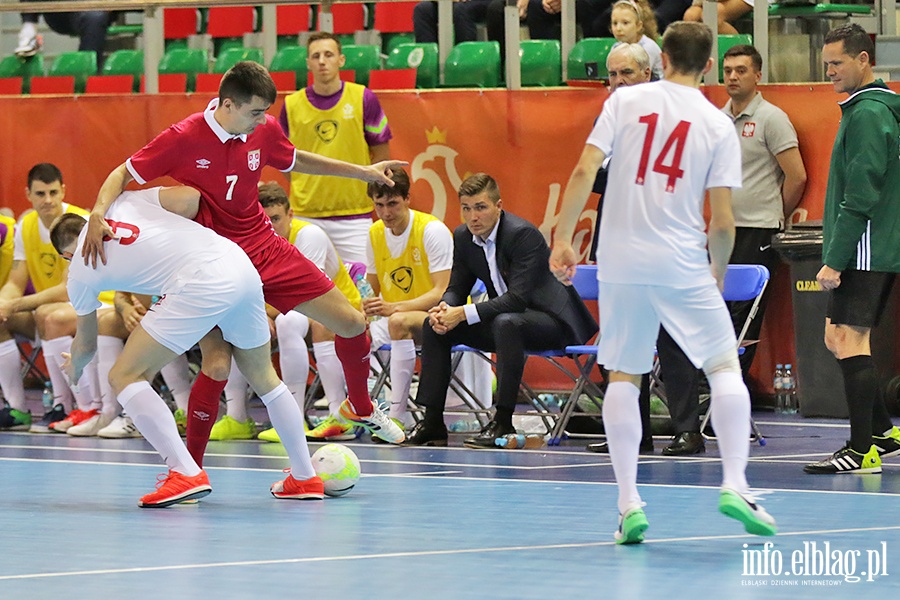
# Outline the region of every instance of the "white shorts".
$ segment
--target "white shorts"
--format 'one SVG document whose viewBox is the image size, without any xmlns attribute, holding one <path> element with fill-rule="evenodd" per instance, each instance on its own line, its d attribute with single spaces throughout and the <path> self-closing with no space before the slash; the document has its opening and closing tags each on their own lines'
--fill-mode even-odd
<svg viewBox="0 0 900 600">
<path fill-rule="evenodd" d="M 371 347 L 373 351 L 377 351 L 382 345 L 387 344 L 391 342 L 388 326 L 388 318 L 383 317 L 369 323 L 369 333 L 371 340 Z"/>
<path fill-rule="evenodd" d="M 600 283 L 598 304 L 601 324 L 598 345 L 598 362 L 608 369 L 635 375 L 649 372 L 652 367 L 660 323 L 697 368 L 701 367 L 707 360 L 729 351 L 737 352 L 737 342 L 729 312 L 715 282 L 711 283 L 689 288 L 676 288 L 649 285 Z"/>
<path fill-rule="evenodd" d="M 366 265 L 366 252 L 369 230 L 373 222 L 370 216 L 366 215 L 358 218 L 331 219 L 309 218 L 297 215 L 301 219 L 319 226 L 325 231 L 338 252 L 343 262 L 358 262 Z"/>
<path fill-rule="evenodd" d="M 236 246 L 229 253 L 214 261 L 204 264 L 201 270 L 178 274 L 159 301 L 150 308 L 140 323 L 156 341 L 177 354 L 183 354 L 217 325 L 222 331 L 224 339 L 237 348 L 250 349 L 261 346 L 270 340 L 270 335 L 260 277 L 245 253 Z"/>
</svg>

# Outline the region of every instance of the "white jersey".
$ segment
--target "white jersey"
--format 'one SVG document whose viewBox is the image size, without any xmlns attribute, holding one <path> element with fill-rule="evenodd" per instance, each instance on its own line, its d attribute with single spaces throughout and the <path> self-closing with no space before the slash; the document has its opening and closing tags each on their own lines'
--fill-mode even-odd
<svg viewBox="0 0 900 600">
<path fill-rule="evenodd" d="M 707 243 L 703 207 L 706 189 L 714 187 L 741 188 L 741 158 L 739 142 L 732 122 L 697 89 L 665 81 L 616 89 L 604 105 L 602 112 L 587 141 L 612 158 L 604 202 L 597 250 L 598 280 L 610 283 L 644 284 L 688 287 L 712 281 L 706 249 Z"/>
<path fill-rule="evenodd" d="M 80 258 L 87 227 L 79 237 L 75 256 L 79 259 L 71 261 L 67 286 L 69 298 L 78 315 L 86 315 L 100 307 L 97 297 L 100 291 L 112 289 L 152 295 L 161 295 L 190 281 L 191 275 L 201 271 L 207 263 L 221 257 L 237 247 L 234 243 L 216 234 L 212 230 L 165 210 L 159 203 L 159 187 L 137 191 L 126 191 L 112 203 L 105 218 L 119 238 L 105 242 L 106 265 L 98 264 L 96 269 L 85 265 Z"/>
</svg>

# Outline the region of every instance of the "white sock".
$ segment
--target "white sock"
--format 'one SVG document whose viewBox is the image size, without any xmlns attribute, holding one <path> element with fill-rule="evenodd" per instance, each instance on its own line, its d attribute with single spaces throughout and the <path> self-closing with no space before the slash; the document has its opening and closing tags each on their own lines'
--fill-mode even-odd
<svg viewBox="0 0 900 600">
<path fill-rule="evenodd" d="M 311 462 L 303 425 L 303 416 L 286 385 L 281 382 L 276 388 L 261 397 L 262 402 L 266 407 L 270 420 L 278 435 L 290 459 L 292 476 L 299 480 L 305 480 L 314 476 L 315 472 Z"/>
<path fill-rule="evenodd" d="M 750 423 L 751 413 L 749 393 L 739 372 L 719 372 L 708 376 L 711 394 L 711 421 L 716 434 L 723 470 L 723 485 L 734 489 L 743 494 L 750 491 L 745 472 L 749 456 L 749 439 L 751 428 Z"/>
<path fill-rule="evenodd" d="M 411 339 L 391 340 L 390 380 L 391 384 L 391 403 L 389 417 L 405 422 L 408 411 L 408 397 L 413 374 L 415 369 L 416 355 L 415 342 Z"/>
<path fill-rule="evenodd" d="M 178 357 L 161 369 L 161 374 L 175 401 L 177 408 L 187 412 L 191 386 L 190 369 L 186 355 L 183 354 Z"/>
<path fill-rule="evenodd" d="M 124 348 L 124 341 L 114 336 L 97 335 L 97 364 L 98 384 L 100 392 L 102 405 L 102 412 L 105 416 L 114 418 L 120 412 L 120 408 L 109 382 L 109 372 Z"/>
<path fill-rule="evenodd" d="M 26 412 L 25 395 L 23 382 L 20 372 L 20 361 L 19 352 L 15 340 L 10 339 L 0 344 L 0 387 L 6 400 L 13 409 Z"/>
<path fill-rule="evenodd" d="M 309 328 L 309 321 L 307 317 L 295 311 L 290 311 L 275 318 L 275 324 L 278 341 L 279 360 L 282 378 L 301 410 L 304 406 L 307 382 L 309 373 L 309 353 L 305 338 Z"/>
<path fill-rule="evenodd" d="M 170 469 L 190 477 L 196 476 L 201 470 L 189 453 L 179 434 L 172 414 L 164 402 L 147 381 L 140 381 L 128 385 L 119 395 L 117 399 L 142 435 L 162 457 L 165 463 Z"/>
<path fill-rule="evenodd" d="M 224 391 L 226 402 L 227 415 L 239 422 L 242 423 L 248 420 L 248 415 L 249 385 L 246 379 L 240 372 L 233 358 L 232 359 L 232 367 Z"/>
<path fill-rule="evenodd" d="M 613 382 L 608 385 L 602 408 L 602 417 L 619 492 L 618 503 L 619 514 L 623 514 L 629 509 L 642 504 L 636 483 L 639 446 L 642 435 L 641 420 L 638 401 L 639 388 L 628 382 Z"/>
<path fill-rule="evenodd" d="M 317 342 L 313 344 L 313 350 L 321 383 L 328 401 L 330 414 L 336 416 L 341 403 L 347 398 L 342 365 L 335 351 L 335 345 L 333 341 L 327 342 Z"/>
<path fill-rule="evenodd" d="M 52 385 L 54 396 L 54 404 L 61 402 L 69 413 L 74 407 L 84 411 L 88 409 L 79 405 L 73 405 L 73 395 L 67 380 L 60 367 L 62 363 L 61 352 L 70 352 L 72 336 L 66 336 L 42 341 L 42 348 Z"/>
<path fill-rule="evenodd" d="M 37 28 L 35 23 L 31 22 L 23 22 L 19 34 L 19 39 L 27 41 L 36 36 L 37 32 Z"/>
</svg>

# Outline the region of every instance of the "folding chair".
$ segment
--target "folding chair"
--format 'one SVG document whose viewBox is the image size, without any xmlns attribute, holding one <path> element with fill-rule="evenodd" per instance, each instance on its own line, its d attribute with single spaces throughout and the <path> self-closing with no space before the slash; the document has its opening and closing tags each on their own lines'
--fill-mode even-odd
<svg viewBox="0 0 900 600">
<path fill-rule="evenodd" d="M 49 376 L 41 370 L 37 364 L 37 360 L 41 352 L 41 347 L 40 340 L 33 340 L 16 334 L 14 337 L 19 352 L 23 362 L 20 373 L 23 379 L 31 375 L 40 381 L 41 385 L 46 384 L 49 380 Z"/>
<path fill-rule="evenodd" d="M 750 311 L 739 332 L 736 332 L 739 356 L 744 353 L 745 347 L 756 342 L 756 340 L 744 340 L 751 323 L 757 314 L 759 305 L 769 281 L 770 274 L 767 268 L 761 265 L 748 265 L 731 264 L 727 267 L 723 295 L 726 302 L 753 301 Z M 655 394 L 666 402 L 666 394 L 664 384 L 661 379 L 661 372 L 658 359 L 651 370 L 650 383 L 650 394 Z M 761 446 L 765 446 L 766 442 L 754 420 L 751 417 L 751 439 L 758 442 Z M 709 408 L 701 419 L 700 432 L 704 431 L 711 417 Z M 709 440 L 713 436 L 703 436 Z"/>
</svg>

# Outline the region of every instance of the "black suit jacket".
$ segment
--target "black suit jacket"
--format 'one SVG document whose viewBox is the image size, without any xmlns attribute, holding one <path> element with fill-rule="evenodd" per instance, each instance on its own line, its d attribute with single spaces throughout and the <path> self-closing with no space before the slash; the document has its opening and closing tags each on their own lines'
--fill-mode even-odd
<svg viewBox="0 0 900 600">
<path fill-rule="evenodd" d="M 553 315 L 566 330 L 567 344 L 585 344 L 598 330 L 598 325 L 573 287 L 564 285 L 555 279 L 549 269 L 550 250 L 542 234 L 532 223 L 503 210 L 500 219 L 496 238 L 498 270 L 509 291 L 499 296 L 493 285 L 483 248 L 474 243 L 472 235 L 464 224 L 454 230 L 454 255 L 450 281 L 442 300 L 453 306 L 464 305 L 477 278 L 484 282 L 490 299 L 476 305 L 481 322 L 489 322 L 498 315 L 504 313 L 523 312 L 528 309 L 544 312 Z"/>
</svg>

